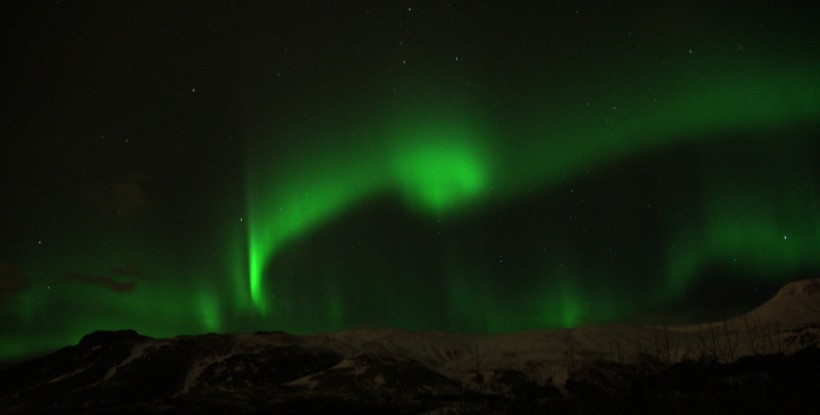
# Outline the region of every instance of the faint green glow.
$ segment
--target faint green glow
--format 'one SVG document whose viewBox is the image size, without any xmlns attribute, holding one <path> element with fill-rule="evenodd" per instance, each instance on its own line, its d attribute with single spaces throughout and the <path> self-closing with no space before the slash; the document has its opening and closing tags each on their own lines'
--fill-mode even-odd
<svg viewBox="0 0 820 415">
<path fill-rule="evenodd" d="M 35 285 L 19 299 L 22 303 L 35 305 L 34 309 L 25 312 L 25 316 L 18 315 L 14 310 L 3 309 L 4 315 L 10 319 L 19 318 L 24 324 L 37 327 L 38 331 L 23 336 L 13 335 L 0 339 L 0 359 L 23 354 L 39 353 L 59 345 L 75 344 L 83 335 L 99 330 L 135 329 L 141 333 L 153 336 L 172 336 L 220 330 L 220 310 L 215 300 L 215 293 L 204 292 L 198 296 L 187 296 L 183 293 L 189 290 L 183 284 L 166 282 L 161 284 L 151 283 L 138 284 L 134 291 L 126 293 L 111 292 L 107 289 L 78 282 L 58 280 Z"/>
<path fill-rule="evenodd" d="M 207 266 L 200 261 L 189 263 L 168 254 L 169 247 L 134 233 L 110 235 L 94 229 L 84 228 L 86 239 L 81 243 L 59 244 L 55 242 L 38 248 L 49 261 L 33 261 L 20 271 L 32 277 L 32 286 L 9 303 L 0 304 L 0 312 L 7 321 L 0 339 L 0 358 L 40 353 L 56 347 L 77 343 L 82 336 L 97 330 L 134 329 L 145 335 L 163 337 L 222 330 L 225 309 L 221 302 L 230 299 L 221 295 L 222 287 L 227 288 L 227 283 L 208 274 Z M 67 273 L 134 283 L 132 291 L 118 292 L 99 284 L 65 277 Z"/>
<path fill-rule="evenodd" d="M 684 291 L 698 276 L 703 269 L 712 266 L 719 266 L 750 278 L 777 278 L 806 269 L 820 267 L 820 193 L 808 191 L 812 186 L 813 169 L 816 163 L 811 153 L 804 154 L 800 148 L 776 151 L 768 147 L 751 145 L 743 151 L 745 163 L 739 166 L 728 166 L 719 159 L 708 159 L 703 161 L 703 188 L 701 220 L 694 223 L 688 223 L 670 245 L 665 279 L 667 295 L 674 297 Z"/>
<path fill-rule="evenodd" d="M 581 271 L 570 272 L 562 265 L 545 267 L 535 278 L 528 279 L 526 289 L 511 289 L 505 286 L 504 278 L 488 275 L 480 270 L 465 271 L 470 267 L 463 267 L 460 271 L 451 273 L 447 280 L 446 320 L 449 329 L 457 331 L 491 332 L 498 333 L 527 330 L 542 327 L 558 327 L 569 328 L 584 324 L 614 321 L 632 312 L 632 305 L 615 301 L 612 292 L 608 292 L 605 285 L 582 283 Z"/>
<path fill-rule="evenodd" d="M 208 290 L 209 291 L 202 291 L 199 296 L 199 309 L 201 317 L 202 325 L 208 332 L 217 332 L 222 329 L 221 320 L 221 311 L 216 297 L 213 292 Z"/>
<path fill-rule="evenodd" d="M 560 320 L 560 327 L 569 328 L 577 326 L 582 322 L 582 317 L 584 313 L 584 309 L 583 302 L 578 297 L 576 293 L 569 289 L 565 288 L 560 291 L 560 295 L 558 299 L 559 307 L 558 319 Z"/>
<path fill-rule="evenodd" d="M 632 99 L 623 98 L 616 101 L 608 97 L 589 100 L 596 105 L 587 106 L 577 99 L 568 99 L 566 113 L 555 114 L 542 110 L 521 110 L 526 113 L 543 111 L 539 116 L 527 118 L 527 127 L 516 126 L 516 131 L 526 131 L 524 136 L 512 136 L 505 130 L 497 130 L 495 140 L 516 142 L 517 146 L 506 146 L 498 157 L 502 176 L 490 179 L 508 184 L 505 194 L 520 194 L 532 186 L 554 183 L 590 168 L 643 154 L 686 141 L 707 139 L 723 133 L 756 132 L 813 122 L 820 118 L 820 76 L 816 70 L 819 62 L 807 62 L 781 68 L 779 64 L 755 62 L 738 62 L 733 65 L 715 65 L 708 72 L 701 68 L 655 80 L 664 88 L 653 89 L 646 85 L 637 84 L 632 89 L 642 92 Z"/>
</svg>

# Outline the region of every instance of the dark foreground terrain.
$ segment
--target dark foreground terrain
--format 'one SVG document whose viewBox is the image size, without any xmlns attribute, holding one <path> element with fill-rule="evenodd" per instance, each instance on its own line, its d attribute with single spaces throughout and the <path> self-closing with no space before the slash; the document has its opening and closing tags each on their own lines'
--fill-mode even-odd
<svg viewBox="0 0 820 415">
<path fill-rule="evenodd" d="M 47 356 L 0 371 L 0 413 L 191 413 L 215 410 L 226 413 L 321 414 L 332 413 L 455 413 L 626 413 L 816 413 L 820 388 L 820 351 L 816 344 L 788 356 L 781 354 L 746 356 L 728 364 L 709 360 L 687 360 L 668 366 L 647 356 L 644 362 L 636 365 L 597 361 L 575 369 L 560 388 L 514 369 L 472 374 L 466 384 L 440 374 L 419 361 L 394 355 L 364 354 L 350 359 L 332 350 L 299 345 L 298 338 L 282 333 L 259 333 L 252 336 L 292 338 L 292 345 L 224 354 L 233 347 L 232 335 L 207 335 L 157 341 L 130 331 L 92 333 L 77 344 Z M 203 358 L 212 358 L 209 365 L 202 365 Z"/>
<path fill-rule="evenodd" d="M 365 330 L 297 336 L 275 331 L 241 334 L 210 334 L 161 339 L 143 336 L 132 330 L 90 333 L 74 346 L 0 370 L 0 414 L 154 414 L 158 413 L 305 414 L 710 414 L 820 414 L 820 280 L 806 280 L 787 285 L 773 298 L 748 314 L 728 320 L 693 326 L 598 326 L 498 335 L 480 335 L 432 332 L 414 333 L 398 330 Z"/>
</svg>

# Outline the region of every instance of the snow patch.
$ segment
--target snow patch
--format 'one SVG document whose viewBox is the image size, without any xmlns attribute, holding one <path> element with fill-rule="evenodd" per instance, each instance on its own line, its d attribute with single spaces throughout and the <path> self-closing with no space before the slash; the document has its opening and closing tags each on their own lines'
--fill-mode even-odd
<svg viewBox="0 0 820 415">
<path fill-rule="evenodd" d="M 119 364 L 108 369 L 102 381 L 107 381 L 115 375 L 119 368 L 123 367 L 140 358 L 143 357 L 146 348 L 150 347 L 150 343 L 146 342 L 146 343 L 137 344 L 132 348 L 131 353 L 128 357 Z"/>
<path fill-rule="evenodd" d="M 93 364 L 86 366 L 78 369 L 72 372 L 61 375 L 47 381 L 45 384 L 51 384 L 62 380 L 68 378 L 72 377 L 78 374 L 87 370 L 93 366 Z"/>
</svg>

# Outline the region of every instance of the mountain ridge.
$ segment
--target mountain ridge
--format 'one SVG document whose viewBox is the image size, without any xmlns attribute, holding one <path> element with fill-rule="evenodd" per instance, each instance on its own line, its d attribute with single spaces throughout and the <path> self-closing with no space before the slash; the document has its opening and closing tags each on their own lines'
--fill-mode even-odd
<svg viewBox="0 0 820 415">
<path fill-rule="evenodd" d="M 55 412 L 110 413 L 193 411 L 217 408 L 224 412 L 253 413 L 274 409 L 283 413 L 322 413 L 341 405 L 357 413 L 448 411 L 452 413 L 472 413 L 494 401 L 502 409 L 522 402 L 557 408 L 580 396 L 630 396 L 635 384 L 694 363 L 740 371 L 747 360 L 775 359 L 774 368 L 789 367 L 800 358 L 805 371 L 820 363 L 817 352 L 820 339 L 820 278 L 788 283 L 768 301 L 744 315 L 719 322 L 682 326 L 645 326 L 603 325 L 503 334 L 478 334 L 435 332 L 411 332 L 399 329 L 365 329 L 298 336 L 283 332 L 208 334 L 159 339 L 141 335 L 133 330 L 90 332 L 76 345 L 0 370 L 0 410 L 5 413 L 50 413 Z M 780 368 L 765 373 L 773 379 Z M 686 376 L 703 376 L 697 371 Z"/>
</svg>

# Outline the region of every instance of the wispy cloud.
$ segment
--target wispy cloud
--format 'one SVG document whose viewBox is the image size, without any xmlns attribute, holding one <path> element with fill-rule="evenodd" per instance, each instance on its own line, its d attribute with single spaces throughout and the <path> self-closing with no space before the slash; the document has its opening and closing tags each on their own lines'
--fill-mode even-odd
<svg viewBox="0 0 820 415">
<path fill-rule="evenodd" d="M 136 281 L 118 281 L 111 277 L 101 275 L 85 274 L 73 272 L 68 272 L 62 276 L 67 279 L 84 283 L 98 286 L 117 292 L 125 293 L 130 292 L 136 287 Z"/>
<path fill-rule="evenodd" d="M 118 266 L 111 269 L 111 273 L 119 277 L 125 277 L 143 280 L 148 280 L 154 278 L 151 274 L 144 272 L 140 267 L 133 265 L 129 265 L 125 266 Z"/>
</svg>

